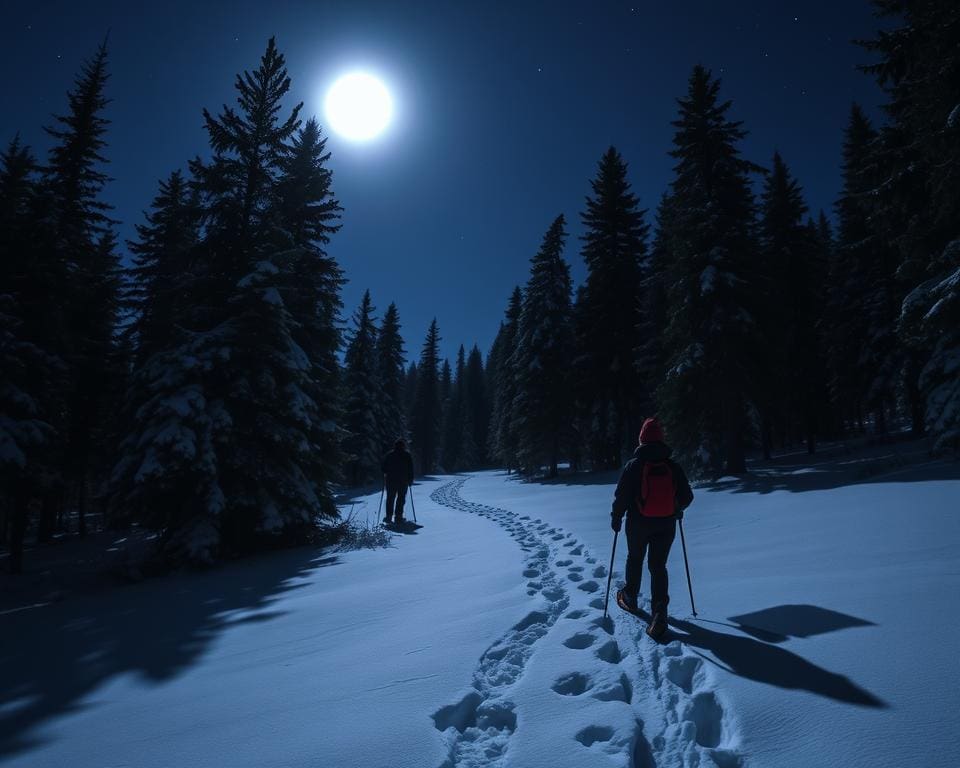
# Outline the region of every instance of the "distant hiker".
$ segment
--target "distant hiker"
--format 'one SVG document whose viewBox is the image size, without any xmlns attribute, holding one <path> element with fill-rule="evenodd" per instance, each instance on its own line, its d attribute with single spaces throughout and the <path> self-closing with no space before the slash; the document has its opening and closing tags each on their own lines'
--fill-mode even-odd
<svg viewBox="0 0 960 768">
<path fill-rule="evenodd" d="M 406 450 L 406 445 L 404 439 L 398 439 L 395 444 L 393 450 L 386 455 L 381 463 L 387 495 L 386 512 L 385 522 L 389 524 L 394 520 L 398 524 L 405 522 L 403 514 L 407 488 L 413 484 L 414 476 L 413 462 L 411 454 Z"/>
<path fill-rule="evenodd" d="M 612 527 L 615 532 L 620 531 L 624 514 L 627 514 L 626 532 L 628 547 L 625 585 L 617 594 L 618 602 L 627 610 L 637 612 L 643 564 L 646 555 L 651 578 L 651 618 L 646 632 L 656 640 L 667 630 L 668 582 L 667 561 L 676 533 L 676 522 L 693 500 L 693 494 L 683 469 L 670 458 L 673 450 L 665 444 L 662 427 L 655 418 L 648 418 L 643 423 L 634 457 L 625 466 L 617 486 L 612 507 Z"/>
</svg>

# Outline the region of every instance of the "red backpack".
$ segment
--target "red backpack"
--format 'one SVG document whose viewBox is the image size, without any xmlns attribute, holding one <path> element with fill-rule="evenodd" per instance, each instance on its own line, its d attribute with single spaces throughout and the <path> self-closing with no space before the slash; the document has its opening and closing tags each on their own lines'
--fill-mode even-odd
<svg viewBox="0 0 960 768">
<path fill-rule="evenodd" d="M 673 474 L 669 463 L 661 461 L 648 461 L 643 464 L 640 491 L 640 495 L 637 501 L 638 510 L 643 517 L 661 518 L 670 517 L 675 514 L 675 492 Z"/>
</svg>

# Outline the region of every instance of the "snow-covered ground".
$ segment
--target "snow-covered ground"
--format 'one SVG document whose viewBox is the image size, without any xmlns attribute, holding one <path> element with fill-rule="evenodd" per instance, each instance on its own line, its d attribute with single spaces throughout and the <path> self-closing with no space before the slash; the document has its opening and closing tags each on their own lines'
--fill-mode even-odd
<svg viewBox="0 0 960 768">
<path fill-rule="evenodd" d="M 698 491 L 685 525 L 699 618 L 691 622 L 679 540 L 670 558 L 675 641 L 661 647 L 643 636 L 640 622 L 611 605 L 611 620 L 603 622 L 602 604 L 612 537 L 608 522 L 611 477 L 552 484 L 521 483 L 500 473 L 430 480 L 416 485 L 417 514 L 424 527 L 409 535 L 396 535 L 386 550 L 329 553 L 303 549 L 263 556 L 205 573 L 164 578 L 0 615 L 0 764 L 14 766 L 360 766 L 371 768 L 510 765 L 519 768 L 574 766 L 953 766 L 960 763 L 956 598 L 960 584 L 960 468 L 955 464 L 924 464 L 842 486 L 857 471 L 841 458 L 809 468 L 787 465 Z M 357 513 L 374 517 L 379 496 L 360 498 Z M 622 572 L 625 544 L 621 536 L 615 571 Z"/>
</svg>

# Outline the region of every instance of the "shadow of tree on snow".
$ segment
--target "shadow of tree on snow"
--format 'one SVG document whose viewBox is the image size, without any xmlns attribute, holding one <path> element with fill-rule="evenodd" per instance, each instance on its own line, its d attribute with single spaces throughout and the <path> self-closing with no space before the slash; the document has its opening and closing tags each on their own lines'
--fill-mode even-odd
<svg viewBox="0 0 960 768">
<path fill-rule="evenodd" d="M 261 555 L 208 571 L 176 575 L 87 595 L 60 603 L 14 613 L 0 618 L 2 689 L 0 693 L 0 758 L 27 751 L 43 743 L 45 737 L 38 731 L 47 721 L 95 704 L 80 704 L 85 697 L 115 676 L 133 672 L 159 683 L 182 674 L 199 661 L 218 634 L 237 624 L 271 621 L 284 613 L 270 608 L 279 596 L 301 587 L 295 580 L 322 566 L 335 565 L 337 558 L 308 547 Z"/>
</svg>

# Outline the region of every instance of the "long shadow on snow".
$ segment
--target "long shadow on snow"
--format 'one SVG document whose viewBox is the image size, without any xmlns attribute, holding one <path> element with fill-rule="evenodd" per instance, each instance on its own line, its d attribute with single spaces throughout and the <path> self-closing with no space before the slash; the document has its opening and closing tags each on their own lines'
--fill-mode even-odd
<svg viewBox="0 0 960 768">
<path fill-rule="evenodd" d="M 29 751 L 43 743 L 44 737 L 38 731 L 47 721 L 96 704 L 79 702 L 113 677 L 132 672 L 158 683 L 182 674 L 199 661 L 212 641 L 222 632 L 236 625 L 274 620 L 284 612 L 269 609 L 279 596 L 303 586 L 292 581 L 320 567 L 336 564 L 336 556 L 325 556 L 315 548 L 300 548 L 247 559 L 213 570 L 154 579 L 137 585 L 124 586 L 56 604 L 13 614 L 0 620 L 2 687 L 0 691 L 0 758 Z"/>
<path fill-rule="evenodd" d="M 670 618 L 669 625 L 686 633 L 681 638 L 684 643 L 692 648 L 710 652 L 722 666 L 732 673 L 748 679 L 786 689 L 803 690 L 841 702 L 867 707 L 887 708 L 886 702 L 852 682 L 848 677 L 829 671 L 779 646 L 743 635 L 719 632 L 708 629 L 698 622 Z M 775 615 L 782 615 L 783 611 L 792 607 L 813 608 L 813 606 L 781 606 L 770 610 Z M 835 627 L 867 625 L 871 623 L 852 617 L 845 617 L 857 623 L 847 623 Z M 836 613 L 819 608 L 827 614 Z M 784 639 L 775 634 L 778 642 Z"/>
</svg>

